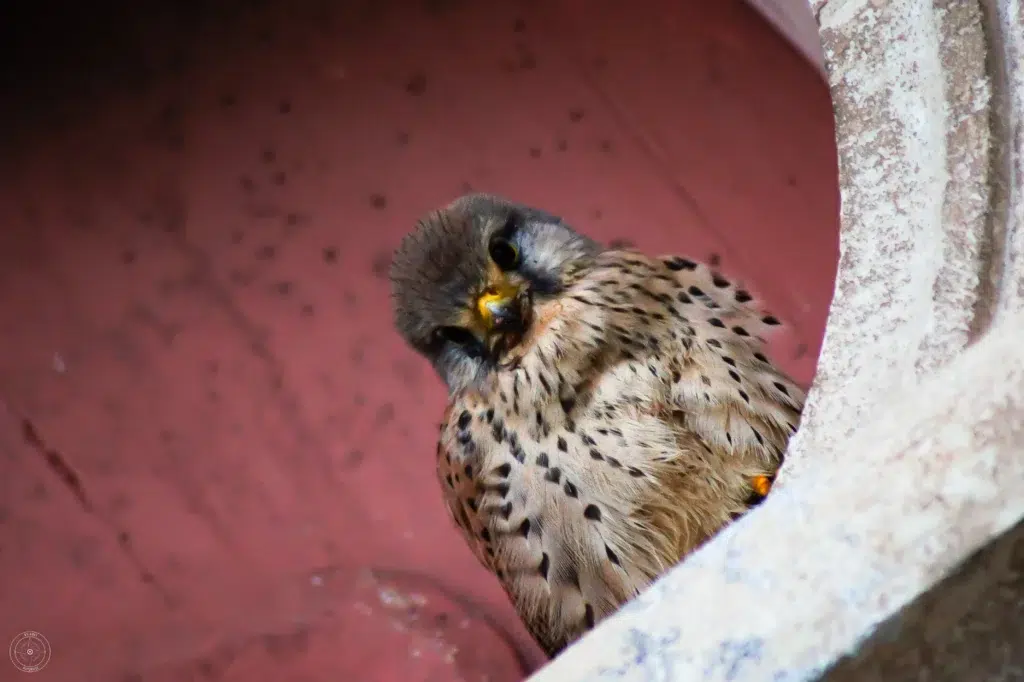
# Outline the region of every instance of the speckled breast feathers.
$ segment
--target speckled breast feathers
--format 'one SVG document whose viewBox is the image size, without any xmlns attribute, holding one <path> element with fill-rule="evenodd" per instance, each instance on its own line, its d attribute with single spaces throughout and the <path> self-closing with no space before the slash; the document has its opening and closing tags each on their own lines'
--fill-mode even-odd
<svg viewBox="0 0 1024 682">
<path fill-rule="evenodd" d="M 480 561 L 498 576 L 523 619 L 548 652 L 554 655 L 763 497 L 799 420 L 805 392 L 765 357 L 765 338 L 780 322 L 760 309 L 753 297 L 704 265 L 679 257 L 652 259 L 631 251 L 606 251 L 576 276 L 562 295 L 539 306 L 533 327 L 516 352 L 481 384 L 455 393 L 444 418 L 437 450 L 438 475 L 449 511 Z"/>
</svg>

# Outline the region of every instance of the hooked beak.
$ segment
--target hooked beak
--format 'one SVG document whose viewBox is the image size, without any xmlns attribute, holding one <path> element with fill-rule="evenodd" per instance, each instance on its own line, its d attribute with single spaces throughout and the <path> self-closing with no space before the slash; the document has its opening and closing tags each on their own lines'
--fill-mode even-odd
<svg viewBox="0 0 1024 682">
<path fill-rule="evenodd" d="M 488 288 L 476 301 L 476 312 L 486 334 L 492 341 L 492 345 L 503 338 L 521 336 L 525 331 L 527 323 L 527 297 L 523 289 L 507 281 L 503 281 Z"/>
</svg>

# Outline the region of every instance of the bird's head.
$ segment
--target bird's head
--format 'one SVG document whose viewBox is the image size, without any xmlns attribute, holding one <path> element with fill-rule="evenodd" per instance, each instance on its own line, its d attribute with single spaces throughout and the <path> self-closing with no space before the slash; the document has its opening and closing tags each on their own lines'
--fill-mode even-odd
<svg viewBox="0 0 1024 682">
<path fill-rule="evenodd" d="M 450 391 L 456 391 L 485 376 L 500 364 L 502 357 L 521 341 L 535 318 L 535 306 L 560 294 L 578 271 L 603 250 L 599 244 L 571 229 L 555 216 L 493 196 L 472 193 L 459 198 L 444 209 L 427 214 L 403 240 L 394 255 L 390 273 L 396 328 L 412 348 L 431 361 Z"/>
</svg>

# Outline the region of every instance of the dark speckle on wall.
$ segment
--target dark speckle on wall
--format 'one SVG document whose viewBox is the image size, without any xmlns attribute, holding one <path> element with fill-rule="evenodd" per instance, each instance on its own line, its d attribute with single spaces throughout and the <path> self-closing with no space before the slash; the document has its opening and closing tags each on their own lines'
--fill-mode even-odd
<svg viewBox="0 0 1024 682">
<path fill-rule="evenodd" d="M 425 93 L 427 86 L 427 75 L 423 72 L 416 72 L 410 76 L 405 85 L 406 92 L 414 96 L 420 96 Z"/>
<path fill-rule="evenodd" d="M 273 260 L 277 254 L 277 246 L 270 244 L 266 244 L 257 248 L 254 255 L 257 260 Z"/>
<path fill-rule="evenodd" d="M 306 651 L 309 645 L 309 631 L 303 626 L 288 634 L 276 634 L 263 636 L 264 646 L 268 654 L 273 658 L 291 658 Z"/>
<path fill-rule="evenodd" d="M 306 215 L 295 212 L 288 212 L 285 216 L 285 224 L 287 228 L 295 228 L 309 223 L 309 219 Z"/>
<path fill-rule="evenodd" d="M 385 402 L 378 407 L 375 417 L 375 421 L 378 426 L 384 426 L 391 422 L 395 415 L 395 406 L 390 402 Z"/>
<path fill-rule="evenodd" d="M 362 464 L 365 458 L 365 454 L 362 450 L 354 449 L 347 452 L 344 457 L 343 464 L 346 469 L 356 469 Z"/>
</svg>

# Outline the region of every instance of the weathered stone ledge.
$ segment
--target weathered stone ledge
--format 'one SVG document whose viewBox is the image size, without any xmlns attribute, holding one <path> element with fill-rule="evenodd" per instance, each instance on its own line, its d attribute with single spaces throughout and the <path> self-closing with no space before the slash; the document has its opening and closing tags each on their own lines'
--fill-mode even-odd
<svg viewBox="0 0 1024 682">
<path fill-rule="evenodd" d="M 1024 6 L 1020 0 L 813 0 L 836 110 L 843 209 L 840 265 L 825 341 L 805 417 L 775 492 L 758 510 L 730 528 L 534 677 L 537 682 L 585 680 L 955 680 L 1024 679 L 1024 445 L 1024 131 Z"/>
</svg>

